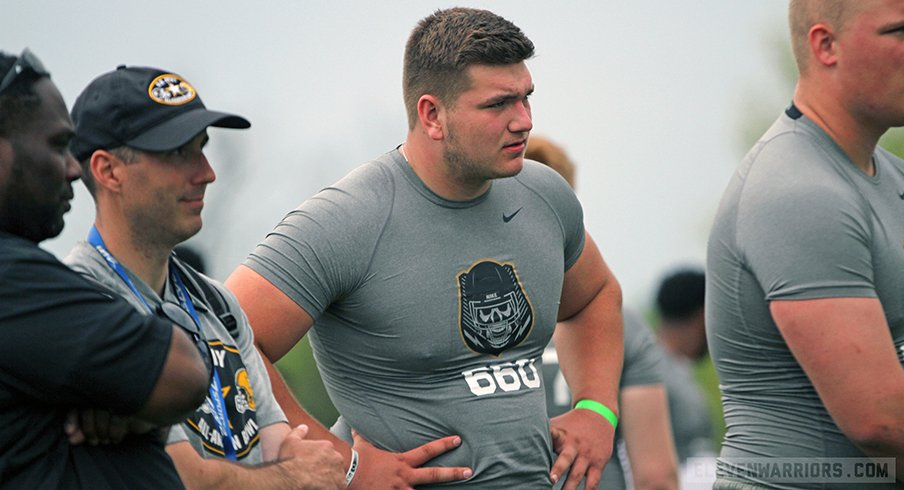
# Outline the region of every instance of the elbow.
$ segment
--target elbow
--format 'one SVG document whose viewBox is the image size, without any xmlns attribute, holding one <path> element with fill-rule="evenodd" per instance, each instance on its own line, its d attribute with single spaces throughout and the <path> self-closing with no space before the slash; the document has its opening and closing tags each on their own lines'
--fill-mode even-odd
<svg viewBox="0 0 904 490">
<path fill-rule="evenodd" d="M 148 401 L 136 417 L 142 420 L 160 425 L 170 425 L 182 421 L 204 403 L 207 396 L 212 375 L 210 361 L 206 362 L 202 356 L 211 356 L 207 350 L 200 350 L 185 333 L 174 327 L 172 345 L 164 366 Z"/>
<path fill-rule="evenodd" d="M 171 401 L 170 408 L 176 417 L 176 421 L 180 421 L 187 417 L 203 403 L 208 395 L 214 368 L 211 361 L 211 355 L 205 342 L 201 341 L 194 345 L 189 344 L 183 352 L 184 360 L 180 363 L 182 367 L 176 369 L 175 378 L 169 381 L 176 384 L 173 391 L 175 395 Z"/>
<path fill-rule="evenodd" d="M 200 365 L 191 375 L 189 380 L 186 381 L 185 398 L 182 408 L 186 415 L 192 412 L 204 403 L 209 393 L 209 388 L 212 374 L 203 363 L 199 361 Z"/>
<path fill-rule="evenodd" d="M 203 367 L 196 373 L 191 373 L 178 382 L 179 387 L 164 406 L 159 407 L 155 412 L 142 418 L 147 421 L 162 425 L 171 425 L 179 423 L 190 417 L 205 401 L 208 395 L 209 377 L 203 376 L 206 371 Z"/>
<path fill-rule="evenodd" d="M 900 448 L 904 443 L 904 431 L 899 422 L 886 421 L 876 418 L 872 420 L 857 421 L 842 429 L 845 435 L 856 445 L 870 455 L 894 454 L 895 448 Z"/>
</svg>

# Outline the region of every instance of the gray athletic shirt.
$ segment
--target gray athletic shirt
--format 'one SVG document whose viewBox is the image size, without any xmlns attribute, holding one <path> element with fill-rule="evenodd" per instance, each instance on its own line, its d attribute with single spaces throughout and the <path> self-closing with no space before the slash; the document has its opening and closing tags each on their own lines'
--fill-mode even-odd
<svg viewBox="0 0 904 490">
<path fill-rule="evenodd" d="M 285 422 L 286 417 L 273 396 L 271 385 L 261 358 L 253 343 L 253 333 L 244 314 L 236 315 L 238 336 L 234 338 L 201 299 L 192 295 L 192 302 L 197 312 L 210 348 L 214 367 L 218 374 L 224 394 L 225 408 L 230 421 L 233 443 L 237 461 L 246 465 L 261 464 L 263 460 L 259 430 L 274 423 Z M 78 272 L 120 295 L 143 314 L 150 314 L 147 308 L 108 264 L 94 247 L 83 241 L 77 243 L 63 262 Z M 223 438 L 206 401 L 185 422 L 171 427 L 166 444 L 188 441 L 203 458 L 222 458 L 224 454 Z M 144 282 L 123 266 L 131 281 L 153 308 L 161 303 L 159 296 Z M 231 312 L 242 312 L 233 294 L 215 280 L 201 276 L 222 293 Z M 173 285 L 168 279 L 164 293 L 164 301 L 179 304 Z"/>
<path fill-rule="evenodd" d="M 542 353 L 555 326 L 564 273 L 582 253 L 584 238 L 581 206 L 565 181 L 546 166 L 527 161 L 518 176 L 495 180 L 487 193 L 466 203 L 444 200 L 426 187 L 396 149 L 359 168 L 292 211 L 251 254 L 245 264 L 266 278 L 316 319 L 310 334 L 316 360 L 332 400 L 349 425 L 378 447 L 397 452 L 408 450 L 443 436 L 459 434 L 462 446 L 431 461 L 430 466 L 469 466 L 475 471 L 467 486 L 484 489 L 548 488 L 552 454 L 541 372 Z"/>
<path fill-rule="evenodd" d="M 720 379 L 727 432 L 721 454 L 722 458 L 765 457 L 864 457 L 863 453 L 846 438 L 828 414 L 811 383 L 787 347 L 769 312 L 769 301 L 841 297 L 879 297 L 899 356 L 904 364 L 904 247 L 904 162 L 879 147 L 874 154 L 875 176 L 864 175 L 817 125 L 792 109 L 782 115 L 747 155 L 729 185 L 721 203 L 709 241 L 706 308 L 707 337 Z M 719 473 L 762 483 L 768 482 L 735 473 L 720 460 Z M 835 488 L 818 484 L 794 483 L 794 488 Z"/>
</svg>

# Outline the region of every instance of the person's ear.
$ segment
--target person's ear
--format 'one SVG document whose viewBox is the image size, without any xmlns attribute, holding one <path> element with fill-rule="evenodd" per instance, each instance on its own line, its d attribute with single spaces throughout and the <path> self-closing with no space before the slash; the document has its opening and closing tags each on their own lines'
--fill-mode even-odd
<svg viewBox="0 0 904 490">
<path fill-rule="evenodd" d="M 828 67 L 837 64 L 837 41 L 831 26 L 820 23 L 812 26 L 808 33 L 808 42 L 812 56 L 816 62 Z"/>
<path fill-rule="evenodd" d="M 447 110 L 438 97 L 430 94 L 425 94 L 420 97 L 417 104 L 417 110 L 419 122 L 429 137 L 434 140 L 439 141 L 444 139 Z"/>
<path fill-rule="evenodd" d="M 118 192 L 121 188 L 126 164 L 116 155 L 106 150 L 98 149 L 90 156 L 89 169 L 96 188 L 101 188 L 113 192 Z"/>
</svg>

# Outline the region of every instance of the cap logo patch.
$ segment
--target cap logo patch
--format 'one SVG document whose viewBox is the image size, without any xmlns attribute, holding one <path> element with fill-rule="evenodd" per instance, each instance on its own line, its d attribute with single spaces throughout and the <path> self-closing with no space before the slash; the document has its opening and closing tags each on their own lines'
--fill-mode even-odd
<svg viewBox="0 0 904 490">
<path fill-rule="evenodd" d="M 182 105 L 191 101 L 196 97 L 196 91 L 189 83 L 181 79 L 178 75 L 172 74 L 164 74 L 155 78 L 151 83 L 148 89 L 148 93 L 151 99 L 158 103 L 168 105 Z"/>
</svg>

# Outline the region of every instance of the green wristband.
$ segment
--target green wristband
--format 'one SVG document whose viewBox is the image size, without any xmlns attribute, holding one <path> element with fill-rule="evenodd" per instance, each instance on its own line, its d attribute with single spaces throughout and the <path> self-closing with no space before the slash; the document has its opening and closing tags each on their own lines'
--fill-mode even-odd
<svg viewBox="0 0 904 490">
<path fill-rule="evenodd" d="M 615 413 L 605 405 L 596 401 L 588 399 L 584 399 L 577 402 L 574 407 L 576 409 L 586 409 L 595 412 L 603 417 L 615 428 L 617 427 L 618 419 Z"/>
</svg>

